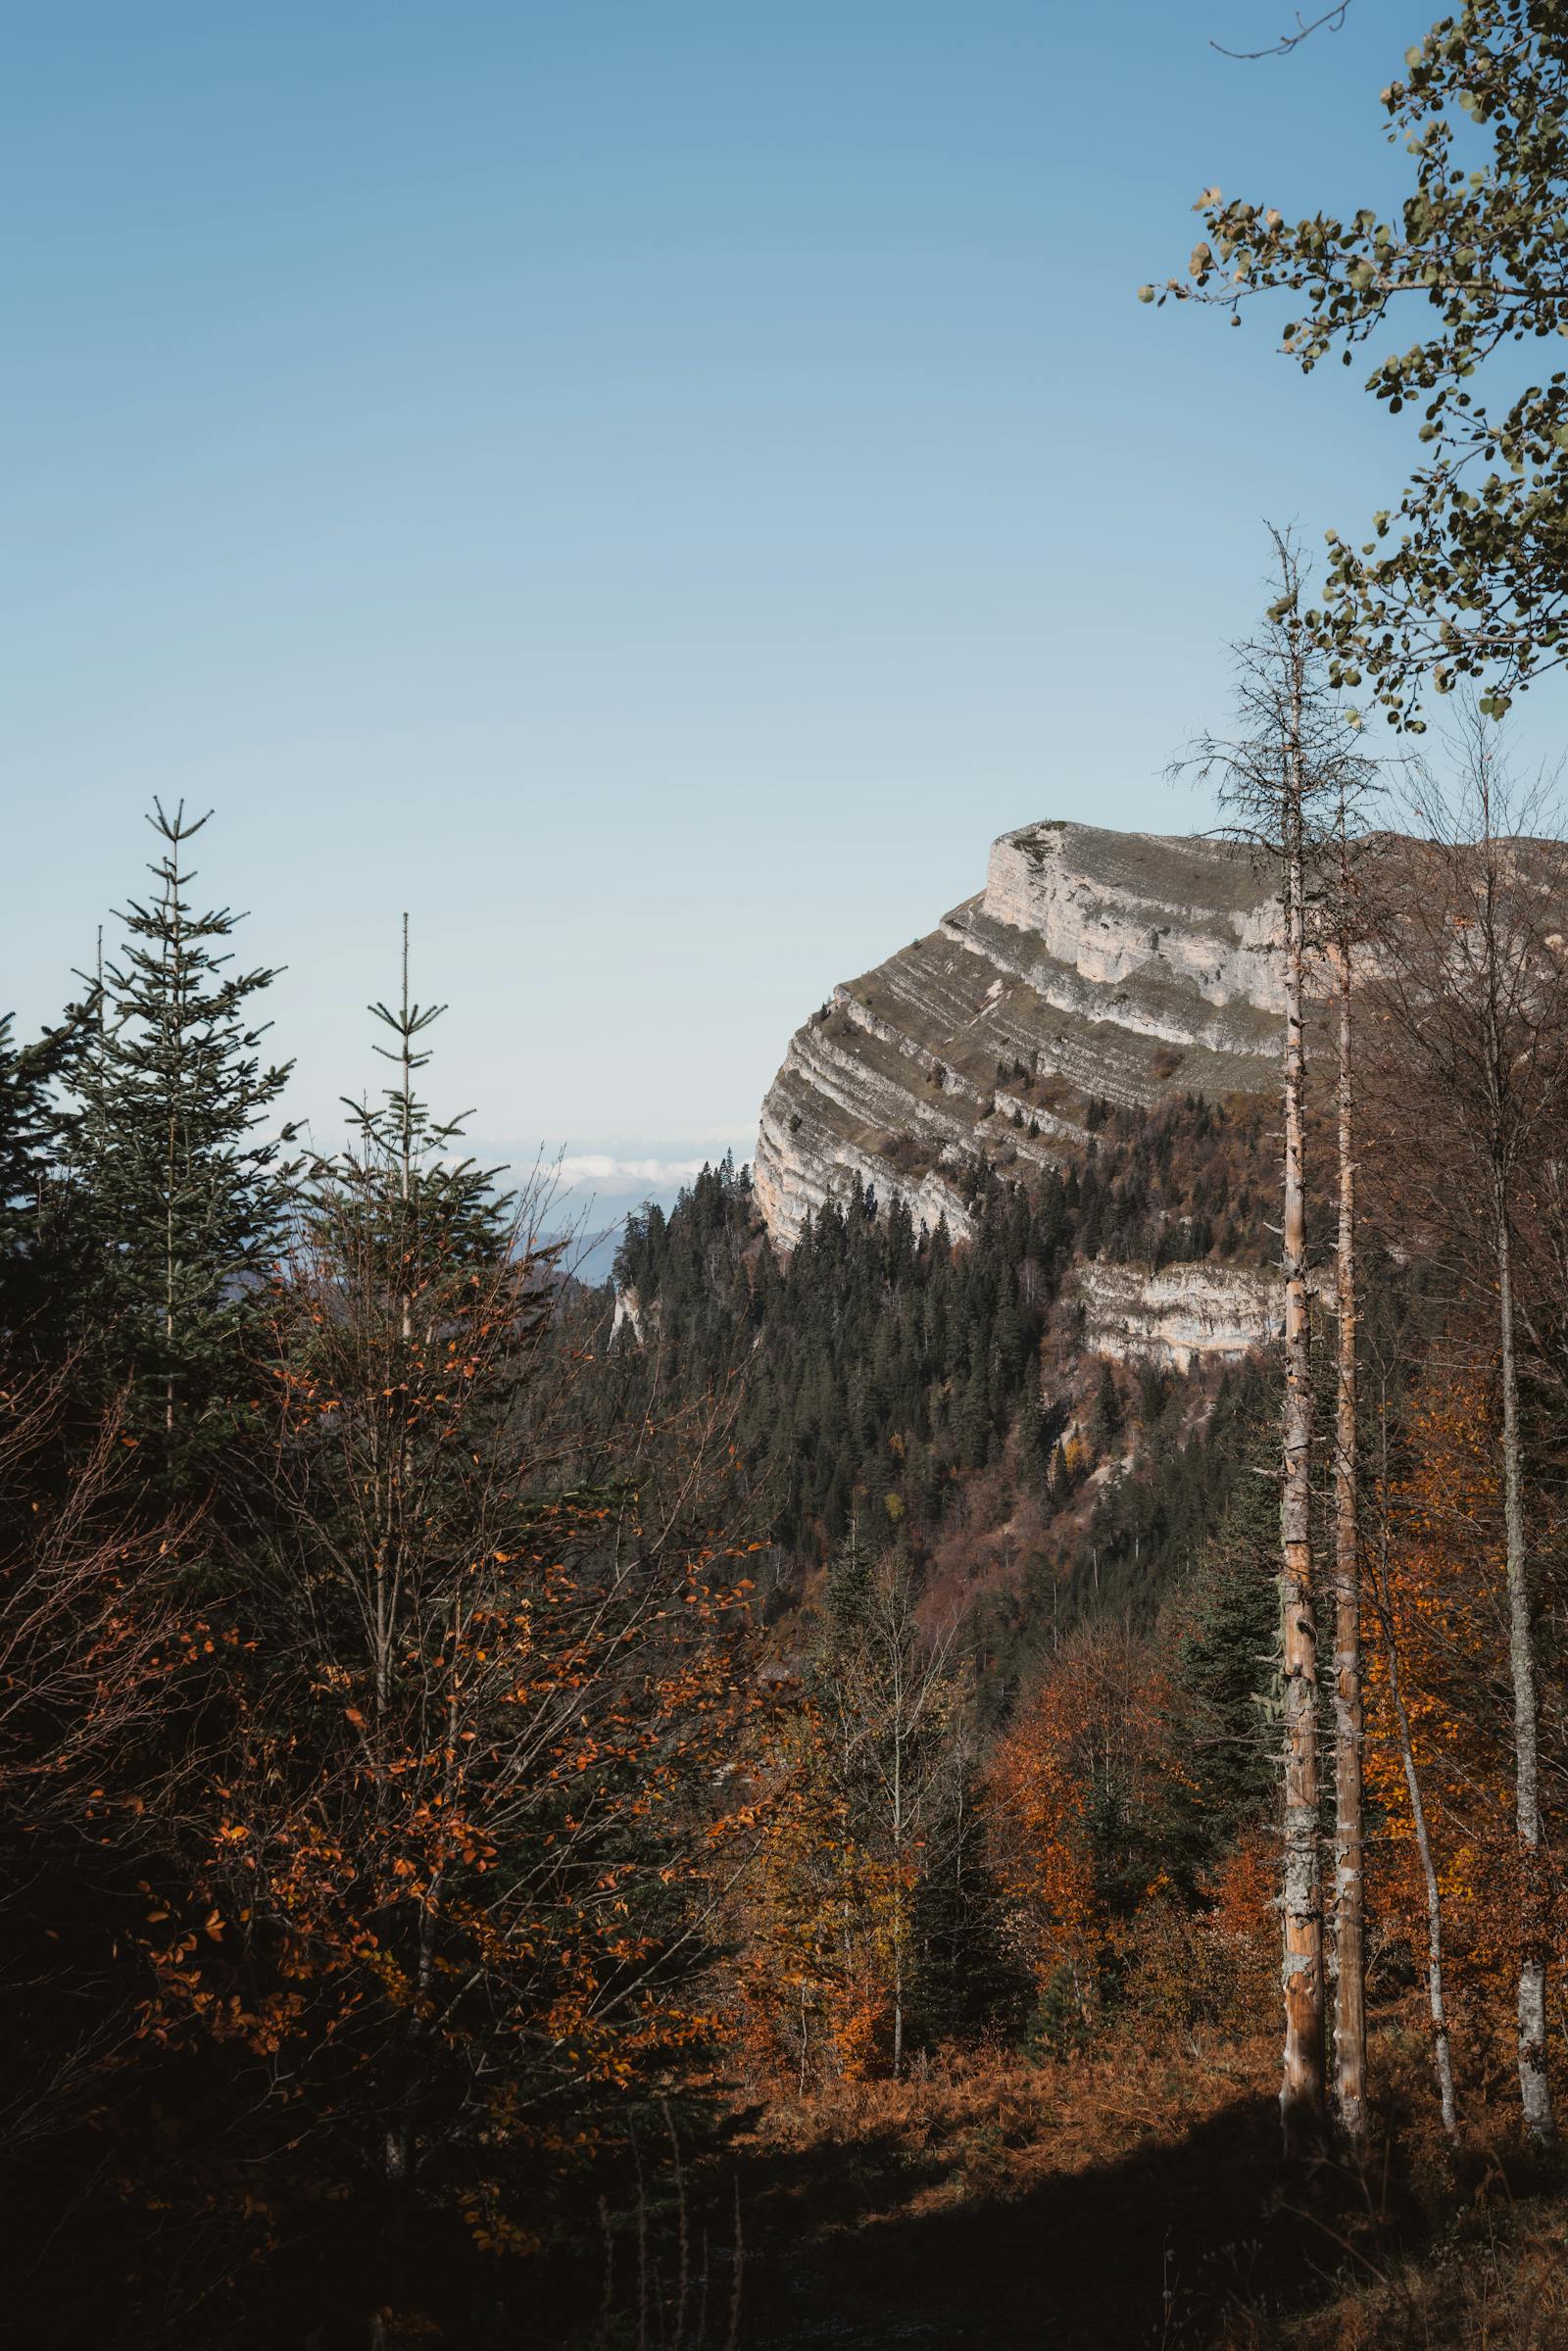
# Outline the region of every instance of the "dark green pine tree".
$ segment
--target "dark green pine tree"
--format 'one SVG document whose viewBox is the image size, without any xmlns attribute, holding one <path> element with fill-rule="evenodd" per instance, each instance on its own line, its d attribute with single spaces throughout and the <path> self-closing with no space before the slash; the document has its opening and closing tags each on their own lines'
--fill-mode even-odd
<svg viewBox="0 0 1568 2351">
<path fill-rule="evenodd" d="M 837 1648 L 858 1637 L 865 1624 L 870 1602 L 875 1559 L 871 1546 L 861 1537 L 858 1520 L 852 1520 L 849 1531 L 828 1561 L 825 1583 L 824 1649 L 830 1658 Z"/>
<path fill-rule="evenodd" d="M 282 1155 L 292 1131 L 266 1132 L 291 1066 L 265 1066 L 259 1053 L 266 1024 L 252 1025 L 252 1004 L 277 974 L 268 967 L 235 973 L 224 946 L 239 919 L 228 907 L 199 912 L 192 906 L 185 848 L 206 822 L 156 804 L 150 821 L 163 847 L 151 870 L 157 890 L 121 915 L 128 933 L 122 959 L 104 972 L 93 1031 L 77 1058 L 65 1153 L 93 1246 L 83 1303 L 87 1352 L 105 1395 L 120 1393 L 153 1481 L 167 1493 L 194 1494 L 210 1488 L 220 1453 L 242 1424 L 256 1390 L 248 1346 L 266 1282 L 285 1242 L 293 1171 Z"/>
<path fill-rule="evenodd" d="M 60 1169 L 61 1118 L 58 1095 L 81 1050 L 91 1009 L 79 1007 L 29 1047 L 14 1042 L 12 1015 L 0 1016 L 0 1338 L 13 1364 L 57 1356 L 69 1317 L 69 1301 L 79 1273 L 72 1196 Z"/>
<path fill-rule="evenodd" d="M 1104 1364 L 1102 1368 L 1091 1418 L 1091 1435 L 1096 1450 L 1103 1454 L 1114 1445 L 1124 1426 L 1125 1412 L 1109 1364 Z"/>
<path fill-rule="evenodd" d="M 1278 1489 L 1266 1424 L 1250 1436 L 1249 1470 L 1236 1480 L 1222 1522 L 1200 1555 L 1191 1583 L 1179 1598 L 1175 1644 L 1176 1677 L 1187 1721 L 1185 1739 L 1195 1840 L 1207 1857 L 1224 1853 L 1246 1828 L 1268 1817 L 1277 1795 L 1275 1758 L 1277 1736 L 1269 1719 L 1278 1668 Z"/>
<path fill-rule="evenodd" d="M 1039 1362 L 1032 1359 L 1016 1418 L 1016 1461 L 1019 1474 L 1031 1486 L 1050 1491 L 1054 1460 L 1059 1450 L 1058 1441 L 1066 1416 L 1064 1407 L 1054 1403 L 1048 1407 L 1041 1392 Z"/>
<path fill-rule="evenodd" d="M 958 1400 L 955 1421 L 955 1435 L 958 1460 L 963 1468 L 983 1467 L 991 1449 L 993 1422 L 983 1333 L 977 1337 L 968 1377 Z"/>
<path fill-rule="evenodd" d="M 317 1164 L 305 1216 L 318 1237 L 323 1220 L 352 1228 L 358 1268 L 381 1291 L 397 1293 L 405 1269 L 436 1260 L 459 1272 L 499 1261 L 511 1245 L 516 1197 L 496 1190 L 497 1171 L 454 1153 L 468 1114 L 438 1120 L 416 1091 L 416 1078 L 432 1057 L 417 1042 L 448 1007 L 438 1004 L 419 1005 L 410 995 L 408 914 L 403 915 L 401 992 L 396 1008 L 378 1001 L 368 1007 L 393 1042 L 372 1048 L 398 1074 L 376 1103 L 342 1098 L 356 1135 L 352 1149 Z M 555 1261 L 560 1249 L 530 1249 L 530 1262 L 542 1269 Z M 405 1294 L 399 1310 L 406 1340 L 412 1331 L 414 1300 Z"/>
</svg>

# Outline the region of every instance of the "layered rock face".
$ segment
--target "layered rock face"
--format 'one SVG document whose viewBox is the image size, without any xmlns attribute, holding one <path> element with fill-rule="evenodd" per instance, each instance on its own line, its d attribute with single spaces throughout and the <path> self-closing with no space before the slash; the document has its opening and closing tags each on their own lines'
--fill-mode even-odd
<svg viewBox="0 0 1568 2351">
<path fill-rule="evenodd" d="M 934 931 L 847 985 L 797 1033 L 763 1105 L 755 1165 L 756 1195 L 775 1242 L 792 1246 L 808 1215 L 862 1180 L 882 1199 L 903 1198 L 917 1219 L 964 1235 L 969 1223 L 954 1175 L 976 1156 L 1024 1176 L 1045 1170 L 1083 1138 L 1090 1100 L 1146 1105 L 1172 1092 L 1215 1098 L 1276 1086 L 1282 995 L 1272 888 L 1243 853 L 1213 840 L 1115 832 L 1050 820 L 1005 835 L 993 846 L 985 889 L 949 913 Z M 1224 1327 L 1263 1336 L 1254 1304 Z M 1152 1331 L 1170 1301 L 1139 1309 Z M 1170 1323 L 1172 1360 L 1189 1344 Z"/>
<path fill-rule="evenodd" d="M 1080 1262 L 1073 1271 L 1069 1293 L 1084 1311 L 1083 1342 L 1090 1351 L 1188 1371 L 1197 1362 L 1233 1360 L 1282 1335 L 1283 1298 L 1279 1276 L 1263 1270 L 1205 1261 L 1171 1264 L 1152 1276 L 1139 1266 L 1096 1261 Z"/>
</svg>

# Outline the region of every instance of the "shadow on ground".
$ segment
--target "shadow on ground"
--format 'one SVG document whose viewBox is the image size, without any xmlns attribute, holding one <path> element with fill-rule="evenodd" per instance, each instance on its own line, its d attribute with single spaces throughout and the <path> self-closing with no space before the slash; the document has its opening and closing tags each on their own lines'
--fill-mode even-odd
<svg viewBox="0 0 1568 2351">
<path fill-rule="evenodd" d="M 1242 2339 L 1265 2340 L 1272 2318 L 1312 2298 L 1374 2218 L 1362 2183 L 1335 2166 L 1285 2176 L 1278 2155 L 1278 2110 L 1271 2098 L 1242 2097 L 1175 2138 L 1157 2136 L 1119 2161 L 1053 2174 L 1009 2194 L 1004 2148 L 1000 2147 L 991 2180 L 955 2176 L 942 2152 L 914 2148 L 896 2131 L 794 2150 L 760 2150 L 741 2189 L 748 2214 L 744 2342 L 751 2351 L 824 2344 L 848 2351 L 892 2351 L 892 2346 L 1040 2346 L 1042 2351 L 1198 2351 L 1249 2313 Z M 1389 2218 L 1376 2215 L 1376 2235 L 1386 2243 Z"/>
</svg>

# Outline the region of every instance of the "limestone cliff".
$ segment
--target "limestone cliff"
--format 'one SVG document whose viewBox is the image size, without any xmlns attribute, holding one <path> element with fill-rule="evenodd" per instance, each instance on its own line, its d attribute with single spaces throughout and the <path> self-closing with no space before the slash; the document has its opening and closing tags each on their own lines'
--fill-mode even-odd
<svg viewBox="0 0 1568 2351">
<path fill-rule="evenodd" d="M 1083 1343 L 1090 1351 L 1188 1371 L 1197 1362 L 1232 1360 L 1281 1335 L 1283 1299 L 1279 1276 L 1266 1270 L 1202 1262 L 1172 1263 L 1153 1275 L 1139 1266 L 1090 1260 L 1074 1267 L 1068 1294 L 1083 1310 Z"/>
<path fill-rule="evenodd" d="M 936 929 L 835 994 L 796 1035 L 763 1105 L 755 1167 L 757 1197 L 775 1242 L 790 1246 L 809 1213 L 862 1179 L 883 1199 L 902 1197 L 918 1219 L 964 1234 L 968 1220 L 955 1177 L 976 1155 L 1021 1175 L 1043 1170 L 1083 1140 L 1090 1100 L 1146 1105 L 1172 1092 L 1211 1098 L 1274 1088 L 1282 994 L 1271 885 L 1243 853 L 1213 839 L 1123 834 L 1057 819 L 1007 833 L 993 846 L 985 889 L 949 913 Z M 1172 1360 L 1193 1346 L 1174 1300 L 1160 1296 L 1136 1308 L 1139 1329 L 1168 1326 Z M 1236 1297 L 1240 1322 L 1220 1315 L 1212 1329 L 1262 1334 L 1256 1304 Z M 1133 1312 L 1107 1295 L 1099 1321 L 1105 1338 Z"/>
</svg>

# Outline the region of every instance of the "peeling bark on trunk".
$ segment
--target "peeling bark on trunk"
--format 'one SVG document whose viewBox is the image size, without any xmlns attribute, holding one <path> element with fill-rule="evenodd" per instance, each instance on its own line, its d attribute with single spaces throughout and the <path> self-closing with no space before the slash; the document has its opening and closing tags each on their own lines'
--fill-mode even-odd
<svg viewBox="0 0 1568 2351">
<path fill-rule="evenodd" d="M 1547 1890 L 1540 1804 L 1538 1742 L 1539 1707 L 1526 1542 L 1510 1230 L 1506 1200 L 1499 1183 L 1494 1237 L 1498 1298 L 1506 1578 L 1515 1743 L 1515 1817 L 1520 1862 L 1520 1966 L 1517 2002 L 1518 2065 L 1525 2129 L 1540 2145 L 1554 2145 L 1556 2133 L 1547 2070 L 1546 1974 L 1547 1970 Z"/>
<path fill-rule="evenodd" d="M 1285 1019 L 1283 1230 L 1284 1397 L 1281 1418 L 1281 1596 L 1283 2053 L 1281 2110 L 1287 2151 L 1318 2139 L 1325 2109 L 1326 1999 L 1320 1818 L 1319 1693 L 1310 1511 L 1313 1410 L 1310 1378 L 1304 1181 L 1304 1031 L 1307 876 L 1316 872 L 1336 819 L 1342 836 L 1371 780 L 1371 764 L 1357 748 L 1332 682 L 1330 665 L 1301 607 L 1301 574 L 1294 535 L 1269 526 L 1275 560 L 1263 630 L 1236 650 L 1239 733 L 1228 740 L 1204 735 L 1193 763 L 1203 776 L 1218 776 L 1233 833 L 1277 865 L 1283 920 Z"/>
<path fill-rule="evenodd" d="M 1314 2134 L 1322 2119 L 1325 2054 L 1322 1911 L 1318 1834 L 1317 1643 L 1313 1605 L 1309 1522 L 1311 1404 L 1305 1253 L 1303 1117 L 1304 867 L 1301 776 L 1298 725 L 1289 750 L 1285 816 L 1286 1040 L 1283 1271 L 1285 1290 L 1285 1380 L 1281 1522 L 1282 1672 L 1284 1732 L 1283 1931 L 1284 2053 L 1280 2102 L 1286 2149 L 1292 2151 Z"/>
<path fill-rule="evenodd" d="M 1362 1766 L 1363 1711 L 1360 1642 L 1360 1595 L 1357 1507 L 1357 1308 L 1355 1245 L 1354 1107 L 1350 960 L 1343 947 L 1338 957 L 1339 1030 L 1339 1117 L 1338 1346 L 1336 1418 L 1335 1637 L 1335 1911 L 1336 1985 L 1335 2035 L 1336 2082 L 1339 2118 L 1349 2138 L 1359 2139 L 1365 2131 L 1365 2065 L 1363 1810 Z"/>
</svg>

